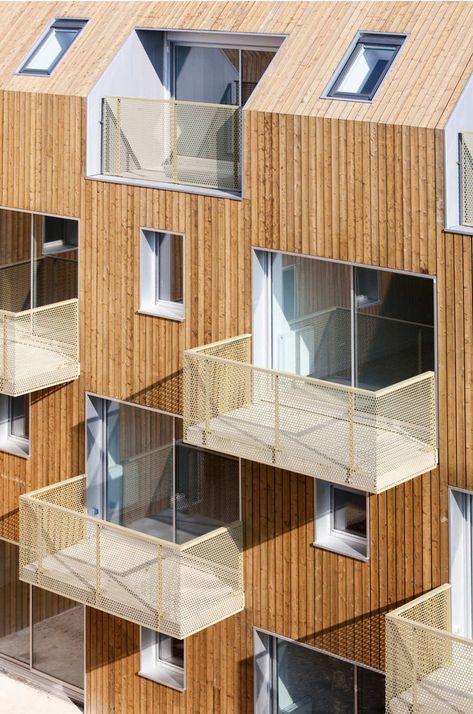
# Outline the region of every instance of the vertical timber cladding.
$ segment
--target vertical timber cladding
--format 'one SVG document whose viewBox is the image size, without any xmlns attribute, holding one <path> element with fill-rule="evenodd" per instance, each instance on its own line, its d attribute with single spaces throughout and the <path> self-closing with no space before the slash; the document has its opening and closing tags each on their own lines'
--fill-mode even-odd
<svg viewBox="0 0 473 714">
<path fill-rule="evenodd" d="M 86 186 L 86 260 L 96 261 L 85 269 L 102 278 L 88 290 L 97 294 L 84 307 L 87 333 L 87 389 L 159 406 L 164 386 L 181 370 L 182 349 L 251 330 L 250 300 L 251 286 L 250 246 L 257 246 L 438 275 L 439 357 L 440 469 L 370 499 L 371 558 L 367 564 L 313 547 L 313 480 L 246 461 L 242 466 L 247 611 L 189 639 L 187 692 L 181 695 L 137 677 L 139 655 L 138 628 L 93 610 L 88 610 L 88 680 L 91 711 L 103 713 L 112 703 L 126 702 L 127 712 L 143 712 L 152 705 L 158 710 L 192 712 L 252 712 L 252 626 L 256 625 L 377 667 L 384 667 L 384 613 L 406 599 L 434 587 L 448 578 L 447 483 L 473 486 L 471 447 L 472 238 L 443 233 L 441 225 L 442 177 L 441 134 L 431 130 L 248 113 L 246 136 L 246 194 L 243 202 L 89 182 Z M 139 225 L 186 233 L 186 320 L 184 324 L 137 315 Z M 176 410 L 180 384 L 167 395 Z"/>
<path fill-rule="evenodd" d="M 0 206 L 74 217 L 79 217 L 81 213 L 84 99 L 73 97 L 2 91 L 0 95 L 0 147 L 2 154 Z M 82 472 L 84 467 L 83 424 L 83 387 L 77 381 L 31 394 L 31 457 L 26 459 L 0 452 L 0 536 L 18 541 L 18 503 L 20 494 Z M 9 247 L 8 236 L 23 234 L 24 214 L 17 214 L 0 211 L 0 228 L 2 232 L 2 255 L 10 261 L 18 257 L 18 245 Z M 23 244 L 29 255 L 29 239 Z"/>
</svg>

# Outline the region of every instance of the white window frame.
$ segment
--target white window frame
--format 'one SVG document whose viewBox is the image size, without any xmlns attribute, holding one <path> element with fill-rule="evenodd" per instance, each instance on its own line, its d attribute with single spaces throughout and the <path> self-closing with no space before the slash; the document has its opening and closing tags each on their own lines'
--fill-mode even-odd
<svg viewBox="0 0 473 714">
<path fill-rule="evenodd" d="M 180 233 L 142 227 L 140 231 L 140 279 L 139 302 L 139 312 L 144 314 L 161 317 L 177 321 L 183 321 L 185 317 L 185 252 L 186 244 L 184 234 Z M 181 237 L 182 243 L 182 269 L 183 301 L 179 302 L 162 300 L 158 298 L 160 269 L 159 246 L 159 237 L 165 234 Z"/>
<path fill-rule="evenodd" d="M 25 395 L 19 398 L 24 398 L 27 405 L 28 413 L 27 417 L 29 426 L 29 437 L 21 437 L 13 435 L 11 429 L 11 423 L 12 403 L 13 397 L 6 395 L 0 395 L 0 450 L 20 457 L 26 458 L 30 458 L 31 428 L 31 399 L 30 395 Z"/>
<path fill-rule="evenodd" d="M 449 487 L 449 579 L 452 586 L 452 632 L 457 635 L 473 639 L 473 491 Z"/>
<path fill-rule="evenodd" d="M 314 495 L 315 499 L 314 538 L 314 546 L 356 559 L 368 562 L 370 556 L 369 501 L 369 494 L 352 488 L 317 479 L 315 484 Z M 366 518 L 367 528 L 366 537 L 360 536 L 335 529 L 333 519 L 334 512 L 333 505 L 333 492 L 335 488 L 346 491 L 365 495 L 366 501 Z"/>
<path fill-rule="evenodd" d="M 186 687 L 187 651 L 186 642 L 184 639 L 184 657 L 183 668 L 162 660 L 159 657 L 159 651 L 160 639 L 168 636 L 153 630 L 144 627 L 140 627 L 140 669 L 138 674 L 145 678 L 179 691 L 185 691 Z"/>
</svg>

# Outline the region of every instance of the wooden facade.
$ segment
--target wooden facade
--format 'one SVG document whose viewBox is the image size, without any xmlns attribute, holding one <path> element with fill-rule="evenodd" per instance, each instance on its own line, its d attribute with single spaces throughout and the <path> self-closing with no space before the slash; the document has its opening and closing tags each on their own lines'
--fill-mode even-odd
<svg viewBox="0 0 473 714">
<path fill-rule="evenodd" d="M 448 485 L 473 489 L 473 237 L 443 231 L 443 126 L 473 66 L 463 27 L 472 16 L 473 6 L 466 3 L 345 3 L 252 3 L 249 8 L 231 3 L 5 3 L 0 12 L 9 28 L 0 44 L 0 145 L 2 152 L 0 204 L 5 208 L 80 218 L 81 377 L 77 381 L 31 395 L 31 459 L 0 453 L 1 537 L 18 541 L 18 495 L 84 472 L 84 396 L 87 391 L 180 414 L 182 410 L 182 362 L 184 349 L 251 331 L 251 247 L 258 247 L 431 275 L 436 277 L 438 374 L 439 468 L 370 500 L 370 560 L 365 563 L 313 547 L 314 480 L 250 462 L 242 463 L 242 489 L 246 610 L 187 640 L 187 689 L 183 694 L 139 677 L 139 627 L 92 609 L 87 610 L 86 710 L 88 714 L 171 712 L 190 714 L 250 714 L 253 709 L 253 627 L 259 627 L 378 668 L 384 667 L 384 614 L 406 600 L 448 581 Z M 239 200 L 86 179 L 84 175 L 86 94 L 134 26 L 277 33 L 290 35 L 245 111 L 243 200 Z M 318 99 L 324 87 L 358 29 L 409 33 L 409 46 L 372 106 Z M 139 313 L 139 231 L 141 226 L 185 235 L 185 321 L 176 322 Z M 46 23 L 54 16 L 93 16 L 93 20 L 52 78 L 22 77 L 11 74 Z M 26 21 L 30 27 L 16 48 L 18 29 Z M 313 55 L 318 41 L 325 43 L 320 58 Z M 109 52 L 97 56 L 105 41 Z"/>
</svg>

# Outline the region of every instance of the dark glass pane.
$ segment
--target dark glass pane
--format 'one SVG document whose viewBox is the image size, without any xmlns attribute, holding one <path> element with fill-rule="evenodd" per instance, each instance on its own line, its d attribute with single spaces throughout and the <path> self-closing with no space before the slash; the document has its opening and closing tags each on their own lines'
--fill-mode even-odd
<svg viewBox="0 0 473 714">
<path fill-rule="evenodd" d="M 355 268 L 356 310 L 356 363 L 357 386 L 369 389 L 377 389 L 394 384 L 408 378 L 434 369 L 434 313 L 433 284 L 431 280 L 420 277 L 383 271 L 373 271 L 362 268 Z"/>
<path fill-rule="evenodd" d="M 333 527 L 337 530 L 357 536 L 366 537 L 367 531 L 366 506 L 366 496 L 339 488 L 333 488 Z"/>
<path fill-rule="evenodd" d="M 359 667 L 357 668 L 358 710 L 358 714 L 384 714 L 385 710 L 385 678 L 382 674 Z"/>
<path fill-rule="evenodd" d="M 32 664 L 33 668 L 82 689 L 84 685 L 84 607 L 75 602 L 49 592 L 33 587 L 33 651 Z"/>
<path fill-rule="evenodd" d="M 30 631 L 29 626 L 29 586 L 19 580 L 18 546 L 0 540 L 0 653 L 8 656 L 24 663 L 29 664 Z"/>
<path fill-rule="evenodd" d="M 28 402 L 29 400 L 27 396 L 22 396 L 18 397 L 12 397 L 10 403 L 11 407 L 10 420 L 10 432 L 12 436 L 25 439 L 28 438 L 29 427 L 28 422 Z"/>
<path fill-rule="evenodd" d="M 351 664 L 292 643 L 277 639 L 277 651 L 278 679 L 277 683 L 278 711 L 281 714 L 291 711 L 311 712 L 313 714 L 353 714 L 355 705 L 354 696 L 354 668 Z"/>
<path fill-rule="evenodd" d="M 172 637 L 163 635 L 159 635 L 159 659 L 162 661 L 180 668 L 184 668 L 184 641 L 176 639 Z"/>
</svg>

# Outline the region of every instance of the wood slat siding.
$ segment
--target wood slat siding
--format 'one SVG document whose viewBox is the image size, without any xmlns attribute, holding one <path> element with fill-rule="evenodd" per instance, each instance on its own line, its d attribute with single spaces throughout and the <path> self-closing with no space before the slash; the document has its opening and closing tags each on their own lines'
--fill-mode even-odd
<svg viewBox="0 0 473 714">
<path fill-rule="evenodd" d="M 355 108 L 339 107 L 340 116 L 314 116 L 301 116 L 297 109 L 310 75 L 302 75 L 278 113 L 247 111 L 245 130 L 245 199 L 239 201 L 84 180 L 83 175 L 85 101 L 79 97 L 59 96 L 67 84 L 59 70 L 49 95 L 42 78 L 11 78 L 12 90 L 0 93 L 1 205 L 80 218 L 81 380 L 32 395 L 32 454 L 29 460 L 0 453 L 1 536 L 17 540 L 18 494 L 84 472 L 84 394 L 85 390 L 180 412 L 182 350 L 251 330 L 251 245 L 437 275 L 440 468 L 370 500 L 371 559 L 366 564 L 313 548 L 313 480 L 246 461 L 242 467 L 247 611 L 188 639 L 187 691 L 183 695 L 139 677 L 139 628 L 89 608 L 87 615 L 87 710 L 90 714 L 168 712 L 188 714 L 251 714 L 253 698 L 252 629 L 255 625 L 375 666 L 383 667 L 383 612 L 448 580 L 447 484 L 473 489 L 472 237 L 443 233 L 443 151 L 441 130 L 423 127 L 426 105 L 400 96 L 390 82 L 386 88 L 396 100 L 396 112 Z M 186 321 L 179 323 L 138 314 L 139 226 L 184 233 L 186 266 Z M 243 18 L 240 5 L 224 4 L 155 4 L 147 10 L 154 22 L 174 26 L 275 31 L 301 22 L 306 6 L 251 5 Z M 451 41 L 458 25 L 467 22 L 471 10 L 458 4 L 438 5 L 449 21 L 445 25 L 440 13 L 401 3 L 396 21 L 400 29 L 403 16 L 415 27 L 443 27 Z M 76 4 L 40 4 L 30 32 L 35 36 L 48 14 L 78 14 Z M 320 37 L 347 15 L 347 3 L 320 10 Z M 109 39 L 125 19 L 132 27 L 136 17 L 125 5 L 113 8 L 113 23 L 106 27 Z M 451 46 L 438 35 L 436 67 L 444 67 Z M 85 58 L 77 77 L 69 77 L 74 92 L 88 87 Z M 371 7 L 372 15 L 392 30 L 386 3 Z M 435 108 L 429 95 L 430 122 L 436 122 L 447 102 L 442 93 Z M 268 81 L 255 96 L 264 108 L 269 108 Z M 15 6 L 12 21 L 24 23 L 28 6 Z M 425 44 L 415 50 L 420 64 L 430 50 Z M 308 53 L 305 35 L 299 34 L 299 51 Z M 312 57 L 301 53 L 301 61 L 312 72 Z M 7 60 L 0 44 L 0 76 Z M 351 24 L 338 42 L 350 42 Z M 460 81 L 453 71 L 444 88 Z M 109 2 L 93 12 L 110 12 Z M 360 19 L 364 4 L 352 12 Z M 306 112 L 320 112 L 316 103 Z"/>
</svg>

